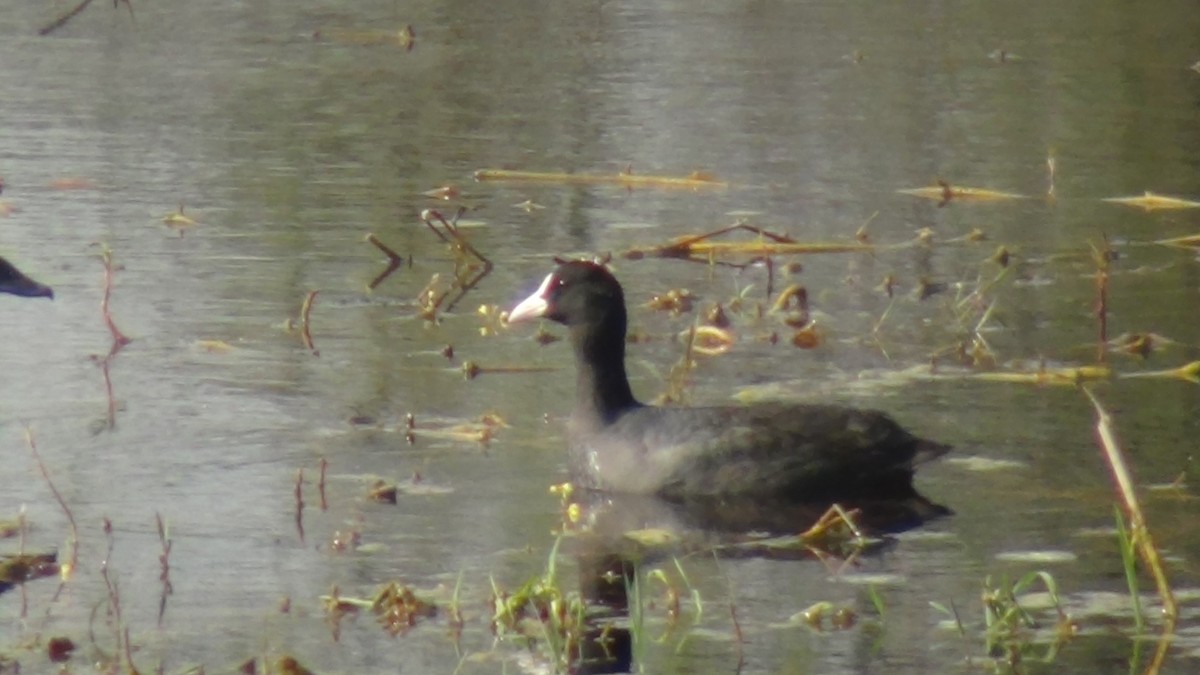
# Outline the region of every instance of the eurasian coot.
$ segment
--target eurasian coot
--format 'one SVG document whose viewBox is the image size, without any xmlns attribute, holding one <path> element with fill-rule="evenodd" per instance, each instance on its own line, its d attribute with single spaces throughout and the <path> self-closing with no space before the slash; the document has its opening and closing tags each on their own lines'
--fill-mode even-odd
<svg viewBox="0 0 1200 675">
<path fill-rule="evenodd" d="M 47 297 L 53 299 L 53 291 L 50 287 L 30 279 L 4 258 L 0 256 L 0 292 L 2 292 L 24 297 Z"/>
<path fill-rule="evenodd" d="M 568 326 L 578 371 L 575 406 L 569 422 L 569 463 L 573 481 L 579 486 L 604 491 L 659 495 L 670 499 L 741 498 L 797 502 L 860 497 L 883 498 L 912 495 L 913 466 L 946 453 L 949 446 L 915 437 L 882 412 L 825 404 L 776 403 L 717 407 L 659 407 L 640 404 L 632 394 L 624 364 L 627 319 L 622 287 L 603 265 L 582 261 L 563 262 L 534 293 L 510 311 L 509 322 L 546 318 Z"/>
</svg>

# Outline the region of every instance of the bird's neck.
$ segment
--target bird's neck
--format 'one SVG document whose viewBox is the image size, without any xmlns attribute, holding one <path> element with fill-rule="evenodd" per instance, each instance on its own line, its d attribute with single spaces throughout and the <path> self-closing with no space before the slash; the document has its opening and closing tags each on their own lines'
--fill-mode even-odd
<svg viewBox="0 0 1200 675">
<path fill-rule="evenodd" d="M 621 321 L 599 326 L 572 326 L 571 330 L 577 365 L 577 390 L 574 416 L 576 424 L 603 426 L 614 421 L 619 414 L 632 407 L 640 405 L 634 397 L 629 384 L 625 367 L 625 322 Z"/>
</svg>

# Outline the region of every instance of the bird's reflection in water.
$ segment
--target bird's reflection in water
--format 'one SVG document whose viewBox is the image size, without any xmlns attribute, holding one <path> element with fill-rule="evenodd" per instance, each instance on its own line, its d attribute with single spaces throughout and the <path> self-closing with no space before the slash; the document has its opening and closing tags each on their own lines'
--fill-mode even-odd
<svg viewBox="0 0 1200 675">
<path fill-rule="evenodd" d="M 633 666 L 633 639 L 628 627 L 630 591 L 638 581 L 638 566 L 660 559 L 701 552 L 720 557 L 763 557 L 775 559 L 838 558 L 849 560 L 877 554 L 894 544 L 894 535 L 952 513 L 948 508 L 929 500 L 910 487 L 882 498 L 847 498 L 835 512 L 828 502 L 804 503 L 765 503 L 759 500 L 726 500 L 674 502 L 652 497 L 630 495 L 584 494 L 581 521 L 567 548 L 579 565 L 581 596 L 589 608 L 588 626 L 571 672 L 589 674 L 632 672 Z M 851 522 L 838 524 L 854 532 L 853 542 L 837 536 L 823 537 L 809 528 L 815 523 L 828 523 L 830 514 L 850 514 Z"/>
</svg>

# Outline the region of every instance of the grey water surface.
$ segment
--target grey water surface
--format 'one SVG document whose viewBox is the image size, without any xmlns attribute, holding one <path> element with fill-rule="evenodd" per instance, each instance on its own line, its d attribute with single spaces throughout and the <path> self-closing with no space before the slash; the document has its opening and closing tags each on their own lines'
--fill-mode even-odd
<svg viewBox="0 0 1200 675">
<path fill-rule="evenodd" d="M 956 514 L 927 524 L 840 575 L 814 560 L 684 558 L 681 562 L 704 602 L 701 617 L 640 651 L 646 672 L 934 673 L 996 667 L 984 650 L 980 588 L 1036 570 L 1051 572 L 1081 635 L 1055 651 L 1043 626 L 1019 672 L 1137 673 L 1157 644 L 1137 639 L 1114 532 L 1114 489 L 1093 437 L 1094 411 L 1079 390 L 928 375 L 933 355 L 944 355 L 938 375 L 965 374 L 949 356 L 980 319 L 958 301 L 1002 270 L 988 259 L 1001 244 L 1013 253 L 1012 269 L 986 295 L 997 303 L 982 332 L 1003 369 L 1088 365 L 1096 361 L 1095 272 L 1090 246 L 1113 242 L 1109 333 L 1153 333 L 1174 341 L 1145 359 L 1108 355 L 1122 374 L 1175 368 L 1200 357 L 1200 265 L 1195 252 L 1146 243 L 1200 232 L 1200 210 L 1147 212 L 1101 200 L 1146 192 L 1200 199 L 1200 16 L 1191 2 L 477 2 L 133 1 L 133 11 L 97 2 L 54 33 L 37 36 L 65 4 L 13 2 L 0 15 L 0 254 L 55 290 L 56 300 L 0 298 L 0 519 L 26 512 L 26 549 L 69 551 L 69 524 L 27 447 L 26 428 L 79 528 L 79 563 L 60 597 L 49 579 L 0 595 L 0 651 L 32 673 L 52 670 L 37 640 L 63 634 L 78 644 L 77 669 L 113 650 L 102 561 L 116 582 L 139 669 L 228 671 L 251 657 L 290 654 L 317 672 L 518 672 L 530 666 L 521 645 L 494 643 L 488 625 L 491 582 L 512 589 L 545 568 L 562 507 L 546 488 L 564 479 L 563 422 L 574 390 L 570 348 L 534 342 L 534 326 L 498 330 L 478 306 L 509 307 L 536 287 L 556 255 L 613 253 L 630 302 L 632 328 L 650 338 L 629 347 L 635 391 L 648 400 L 661 392 L 695 315 L 654 312 L 644 303 L 673 288 L 688 288 L 702 306 L 765 295 L 766 272 L 665 260 L 621 260 L 620 252 L 746 220 L 804 242 L 849 241 L 864 224 L 876 244 L 904 243 L 928 227 L 935 244 L 796 258 L 826 342 L 814 351 L 794 348 L 782 323 L 742 316 L 732 351 L 700 362 L 691 375 L 690 403 L 726 403 L 734 393 L 881 407 L 921 434 L 957 446 L 953 456 L 919 471 L 917 487 Z M 1160 672 L 1195 673 L 1198 662 L 1196 496 L 1200 387 L 1188 381 L 1146 378 L 1098 383 L 1142 488 L 1184 479 L 1177 490 L 1142 490 L 1149 523 L 1181 598 L 1181 629 Z M 456 644 L 442 616 L 392 638 L 367 615 L 343 622 L 336 640 L 318 597 L 331 591 L 362 597 L 392 579 L 445 600 L 457 583 L 467 626 Z M 434 325 L 415 312 L 415 298 L 435 275 L 453 275 L 454 255 L 418 220 L 421 209 L 454 207 L 424 193 L 450 184 L 470 208 L 463 231 L 496 268 Z M 720 191 L 472 181 L 477 168 L 614 174 L 629 167 L 637 174 L 682 176 L 703 169 L 731 184 Z M 1028 199 L 939 203 L 896 192 L 941 180 L 1025 195 Z M 133 341 L 109 360 L 113 413 L 99 362 L 112 346 L 101 313 L 103 244 L 116 262 L 111 318 Z M 854 609 L 863 619 L 848 630 L 814 631 L 788 618 L 819 600 Z M 492 413 L 507 423 L 487 445 L 424 433 Z M 413 262 L 367 293 L 385 262 L 364 234 L 372 232 Z M 160 623 L 158 513 L 170 526 L 170 594 Z M 285 325 L 312 289 L 314 355 Z M 551 371 L 462 377 L 464 360 L 487 366 L 549 366 Z M 366 498 L 373 475 L 407 484 L 392 506 Z M 395 31 L 409 23 L 417 34 L 411 51 L 366 31 Z M 182 236 L 162 220 L 180 206 L 198 223 Z M 1153 636 L 1158 608 L 1148 576 L 1141 583 Z M 949 288 L 923 301 L 913 291 L 921 280 Z M 931 603 L 959 609 L 965 637 Z M 325 511 L 316 489 L 321 459 L 328 461 Z M 898 283 L 894 302 L 877 289 L 889 274 Z M 297 524 L 295 484 L 302 469 L 304 506 Z M 405 442 L 405 414 L 417 421 L 416 443 Z M 1054 156 L 1054 199 L 1047 199 L 1049 156 Z M 950 242 L 978 228 L 986 242 Z M 19 550 L 17 538 L 0 541 L 0 555 Z M 745 643 L 736 644 L 732 605 Z"/>
</svg>

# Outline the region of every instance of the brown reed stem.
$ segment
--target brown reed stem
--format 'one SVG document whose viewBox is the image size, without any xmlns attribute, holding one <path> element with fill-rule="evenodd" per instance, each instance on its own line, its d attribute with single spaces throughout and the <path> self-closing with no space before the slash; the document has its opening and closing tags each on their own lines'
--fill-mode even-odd
<svg viewBox="0 0 1200 675">
<path fill-rule="evenodd" d="M 310 318 L 312 309 L 316 298 L 319 293 L 318 289 L 309 292 L 306 296 L 302 304 L 300 315 L 300 325 L 302 338 L 306 347 L 315 356 L 319 356 L 319 350 L 316 349 L 310 331 Z"/>
<path fill-rule="evenodd" d="M 66 13 L 59 16 L 51 23 L 38 30 L 38 35 L 44 36 L 63 26 L 86 8 L 93 0 L 82 0 L 79 4 Z"/>
<path fill-rule="evenodd" d="M 320 470 L 318 486 L 320 501 L 320 507 L 322 512 L 327 511 L 328 507 L 325 490 L 326 482 L 326 478 L 328 463 L 326 459 L 322 456 L 320 463 Z"/>
<path fill-rule="evenodd" d="M 305 542 L 305 533 L 303 525 L 303 510 L 305 505 L 302 493 L 303 475 L 304 477 L 303 467 L 297 471 L 294 489 L 295 507 L 295 521 L 299 537 L 302 544 Z"/>
<path fill-rule="evenodd" d="M 1097 414 L 1096 431 L 1098 443 L 1103 451 L 1128 517 L 1130 526 L 1130 535 L 1146 566 L 1150 569 L 1163 605 L 1163 613 L 1172 626 L 1177 615 L 1177 605 L 1165 573 L 1159 553 L 1154 545 L 1138 500 L 1132 477 L 1126 464 L 1118 441 L 1111 417 L 1091 390 L 1085 387 L 1083 391 L 1090 400 Z"/>
<path fill-rule="evenodd" d="M 26 424 L 25 431 L 25 436 L 27 444 L 43 478 L 68 520 L 70 531 L 69 541 L 70 554 L 66 572 L 61 575 L 64 581 L 69 577 L 76 567 L 78 562 L 78 527 L 72 511 L 50 477 L 48 470 L 39 454 L 35 436 L 31 427 Z"/>
<path fill-rule="evenodd" d="M 117 328 L 110 312 L 110 303 L 114 279 L 114 265 L 111 250 L 106 246 L 102 246 L 100 257 L 104 268 L 104 281 L 101 305 L 102 316 L 116 344 L 113 350 L 114 354 L 121 347 L 133 341 Z"/>
<path fill-rule="evenodd" d="M 161 629 L 168 595 L 173 594 L 173 585 L 170 580 L 170 570 L 169 557 L 172 547 L 172 541 L 169 536 L 168 529 L 160 513 L 156 511 L 156 525 L 161 547 L 159 558 L 161 568 L 160 579 L 162 586 L 158 617 L 158 625 Z"/>
<path fill-rule="evenodd" d="M 1112 251 L 1106 238 L 1104 238 L 1100 249 L 1093 248 L 1093 256 L 1097 265 L 1096 284 L 1096 305 L 1095 310 L 1098 323 L 1098 340 L 1099 338 L 1097 361 L 1103 363 L 1106 359 L 1108 337 L 1108 304 L 1109 270 Z"/>
</svg>

